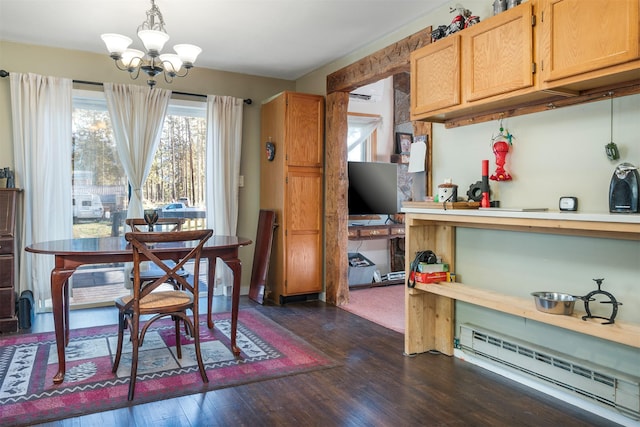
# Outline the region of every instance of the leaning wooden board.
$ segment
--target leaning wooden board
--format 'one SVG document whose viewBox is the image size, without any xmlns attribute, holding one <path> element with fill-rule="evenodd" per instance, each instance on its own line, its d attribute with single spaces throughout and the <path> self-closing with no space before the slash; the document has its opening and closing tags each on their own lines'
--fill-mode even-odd
<svg viewBox="0 0 640 427">
<path fill-rule="evenodd" d="M 481 206 L 479 202 L 451 202 L 443 203 L 428 201 L 419 202 L 413 201 L 404 201 L 402 204 L 403 207 L 412 208 L 439 209 L 477 209 Z"/>
</svg>

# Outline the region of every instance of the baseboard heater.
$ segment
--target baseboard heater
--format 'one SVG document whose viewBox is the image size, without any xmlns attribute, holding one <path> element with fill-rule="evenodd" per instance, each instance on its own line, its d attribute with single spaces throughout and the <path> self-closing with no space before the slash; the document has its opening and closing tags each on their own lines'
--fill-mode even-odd
<svg viewBox="0 0 640 427">
<path fill-rule="evenodd" d="M 619 372 L 562 354 L 491 331 L 485 330 L 470 324 L 463 324 L 460 328 L 460 346 L 463 351 L 476 357 L 482 358 L 543 381 L 548 384 L 609 408 L 614 408 L 624 415 L 637 420 L 640 419 L 640 378 Z"/>
</svg>

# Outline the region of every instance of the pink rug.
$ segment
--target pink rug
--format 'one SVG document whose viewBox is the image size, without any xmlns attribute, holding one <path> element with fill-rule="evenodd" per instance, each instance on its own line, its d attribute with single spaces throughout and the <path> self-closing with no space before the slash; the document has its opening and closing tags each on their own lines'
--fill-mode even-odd
<svg viewBox="0 0 640 427">
<path fill-rule="evenodd" d="M 404 320 L 405 309 L 404 304 L 405 289 L 403 285 L 392 285 L 390 286 L 369 288 L 353 290 L 349 291 L 349 303 L 339 307 L 345 310 L 378 324 L 403 334 L 405 329 Z"/>
<path fill-rule="evenodd" d="M 175 358 L 175 336 L 172 322 L 162 320 L 153 325 L 147 333 L 141 352 L 134 402 L 127 401 L 130 366 L 130 342 L 126 344 L 120 369 L 115 375 L 111 371 L 117 329 L 116 325 L 72 330 L 70 343 L 66 350 L 67 358 L 67 370 L 64 382 L 53 386 L 52 379 L 57 369 L 57 355 L 53 333 L 0 336 L 0 426 L 29 425 L 179 396 L 307 372 L 335 366 L 334 361 L 301 339 L 253 309 L 240 310 L 237 341 L 242 353 L 236 358 L 229 349 L 230 327 L 230 313 L 214 314 L 215 328 L 211 332 L 206 326 L 206 320 L 202 314 L 200 331 L 203 358 L 206 366 L 209 383 L 204 385 L 199 374 L 191 340 L 183 336 L 183 358 Z"/>
</svg>

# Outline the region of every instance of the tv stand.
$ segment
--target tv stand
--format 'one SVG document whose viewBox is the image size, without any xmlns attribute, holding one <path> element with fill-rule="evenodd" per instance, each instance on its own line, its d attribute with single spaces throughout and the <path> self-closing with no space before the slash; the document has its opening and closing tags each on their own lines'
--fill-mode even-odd
<svg viewBox="0 0 640 427">
<path fill-rule="evenodd" d="M 404 270 L 404 245 L 405 225 L 401 223 L 380 224 L 372 225 L 362 225 L 356 221 L 348 226 L 348 239 L 356 241 L 373 240 L 379 240 L 383 239 L 388 240 L 390 266 L 392 271 L 400 271 Z M 358 288 L 383 286 L 403 284 L 405 280 L 389 280 L 385 281 L 350 285 L 349 289 Z"/>
</svg>

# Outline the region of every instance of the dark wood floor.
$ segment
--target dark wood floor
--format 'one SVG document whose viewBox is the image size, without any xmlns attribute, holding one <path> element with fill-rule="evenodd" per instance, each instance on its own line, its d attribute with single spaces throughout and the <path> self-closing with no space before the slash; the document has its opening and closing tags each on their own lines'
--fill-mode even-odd
<svg viewBox="0 0 640 427">
<path fill-rule="evenodd" d="M 241 306 L 255 307 L 266 315 L 338 361 L 338 367 L 239 386 L 60 421 L 41 425 L 54 426 L 284 426 L 589 426 L 611 426 L 616 424 L 458 359 L 436 354 L 425 354 L 409 357 L 403 356 L 403 335 L 375 324 L 338 308 L 321 302 L 290 303 L 282 307 L 257 305 L 243 296 Z M 71 326 L 78 327 L 114 323 L 115 313 L 111 308 L 72 311 Z M 38 315 L 32 331 L 52 330 L 51 315 Z M 229 298 L 216 297 L 215 311 L 229 311 Z"/>
</svg>

